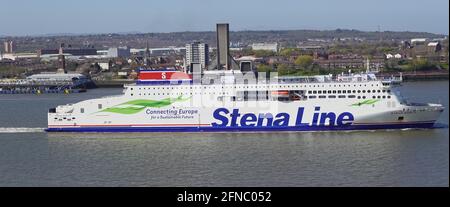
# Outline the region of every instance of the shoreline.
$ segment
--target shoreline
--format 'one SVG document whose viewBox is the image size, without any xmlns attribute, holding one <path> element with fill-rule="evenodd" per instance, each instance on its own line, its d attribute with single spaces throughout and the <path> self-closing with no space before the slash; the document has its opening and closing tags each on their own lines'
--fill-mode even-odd
<svg viewBox="0 0 450 207">
<path fill-rule="evenodd" d="M 93 81 L 98 88 L 122 88 L 124 84 L 130 84 L 135 83 L 136 80 L 122 79 L 124 80 L 117 80 L 101 81 L 93 80 Z"/>
<path fill-rule="evenodd" d="M 404 82 L 417 81 L 425 81 L 444 80 L 449 80 L 449 73 L 447 72 L 440 72 L 435 71 L 431 72 L 404 72 L 402 73 L 402 77 Z M 380 76 L 389 76 L 393 75 L 395 76 L 399 76 L 399 73 L 380 73 Z"/>
</svg>

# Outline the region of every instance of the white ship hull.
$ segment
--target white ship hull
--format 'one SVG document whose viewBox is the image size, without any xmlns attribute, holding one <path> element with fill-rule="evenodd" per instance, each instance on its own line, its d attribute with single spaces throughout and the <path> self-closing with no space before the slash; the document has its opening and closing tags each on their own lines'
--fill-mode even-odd
<svg viewBox="0 0 450 207">
<path fill-rule="evenodd" d="M 214 132 L 229 131 L 314 131 L 412 128 L 431 128 L 434 124 L 444 109 L 440 104 L 404 104 L 401 100 L 379 81 L 372 81 L 361 84 L 347 84 L 325 83 L 317 84 L 309 83 L 305 84 L 247 85 L 235 85 L 231 86 L 217 85 L 207 87 L 202 85 L 152 86 L 141 85 L 127 86 L 124 95 L 90 100 L 71 105 L 60 106 L 48 114 L 48 131 L 66 132 L 195 132 L 210 131 Z M 282 101 L 268 97 L 268 91 L 274 91 L 285 90 L 286 86 L 292 90 L 302 90 L 312 94 L 307 94 L 305 100 L 290 100 Z M 254 100 L 231 100 L 243 87 L 247 90 L 251 89 L 267 96 Z M 319 97 L 318 91 L 330 92 Z M 346 98 L 337 98 L 341 96 Z"/>
</svg>

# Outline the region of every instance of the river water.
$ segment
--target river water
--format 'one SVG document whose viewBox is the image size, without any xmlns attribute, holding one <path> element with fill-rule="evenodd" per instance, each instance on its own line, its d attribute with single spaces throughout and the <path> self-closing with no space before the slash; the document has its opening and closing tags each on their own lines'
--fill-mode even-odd
<svg viewBox="0 0 450 207">
<path fill-rule="evenodd" d="M 443 128 L 420 130 L 392 130 L 333 132 L 218 133 L 47 133 L 42 130 L 46 127 L 46 110 L 57 105 L 108 95 L 120 94 L 123 89 L 94 89 L 82 94 L 0 95 L 0 186 L 445 186 L 449 187 L 449 150 L 448 81 L 429 81 L 403 83 L 402 94 L 417 102 L 435 102 L 444 104 L 446 109 L 439 121 Z"/>
</svg>

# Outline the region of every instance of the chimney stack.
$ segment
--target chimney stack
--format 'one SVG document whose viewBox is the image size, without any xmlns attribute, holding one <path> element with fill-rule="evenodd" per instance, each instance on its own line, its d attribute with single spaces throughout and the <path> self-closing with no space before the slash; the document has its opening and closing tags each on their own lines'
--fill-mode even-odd
<svg viewBox="0 0 450 207">
<path fill-rule="evenodd" d="M 231 69 L 231 62 L 229 58 L 229 24 L 227 23 L 223 23 L 221 24 L 217 24 L 217 30 L 216 28 L 217 36 L 217 69 L 221 71 L 223 67 L 226 71 Z"/>
</svg>

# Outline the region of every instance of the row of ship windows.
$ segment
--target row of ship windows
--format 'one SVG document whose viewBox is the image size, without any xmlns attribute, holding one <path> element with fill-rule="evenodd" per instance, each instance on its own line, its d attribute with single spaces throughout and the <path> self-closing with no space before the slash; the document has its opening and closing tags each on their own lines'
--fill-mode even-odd
<svg viewBox="0 0 450 207">
<path fill-rule="evenodd" d="M 74 117 L 65 117 L 61 118 L 55 117 L 54 120 L 62 121 L 65 120 L 69 121 L 77 119 Z M 83 111 L 82 113 L 84 113 L 84 108 Z"/>
<path fill-rule="evenodd" d="M 339 95 L 337 96 L 333 95 L 329 95 L 328 98 L 350 98 L 365 99 L 369 97 L 363 96 L 359 96 L 351 95 L 345 96 L 347 95 Z M 387 99 L 385 98 L 389 99 L 392 97 L 390 96 L 372 96 L 372 99 Z M 319 96 L 308 96 L 309 99 L 322 98 L 320 99 L 327 98 L 327 96 L 326 96 L 323 95 Z"/>
<path fill-rule="evenodd" d="M 317 99 L 315 98 L 323 99 L 328 98 L 332 99 L 339 98 L 348 98 L 352 99 L 354 98 L 361 99 L 365 99 L 369 98 L 365 96 L 347 95 L 349 96 L 343 95 L 330 95 L 326 96 L 324 95 L 316 96 L 312 95 L 312 96 L 293 98 L 294 97 L 272 97 L 266 96 L 262 95 L 264 96 L 247 96 L 239 97 L 233 96 L 228 98 L 232 101 L 250 101 L 267 100 L 272 99 L 270 100 L 277 101 L 304 101 L 310 99 Z M 391 99 L 391 96 L 372 96 L 373 99 Z M 221 101 L 227 100 L 225 99 L 229 97 L 219 96 L 216 100 Z"/>
<path fill-rule="evenodd" d="M 301 88 L 304 86 L 300 85 L 295 85 L 297 86 L 291 85 L 283 85 L 275 86 L 277 85 L 273 85 L 271 86 L 235 86 L 231 87 L 223 86 L 220 88 L 225 89 L 231 88 L 238 89 L 243 89 L 256 88 L 254 89 L 261 88 L 261 89 L 268 88 Z M 203 87 L 195 87 L 189 86 L 191 87 L 158 87 L 144 88 L 138 87 L 139 90 L 166 90 L 164 89 L 171 90 L 179 90 L 196 89 L 200 89 Z M 324 85 L 305 85 L 305 89 L 307 87 L 357 87 L 358 85 L 358 84 L 354 84 L 353 86 L 350 84 L 347 85 L 345 84 L 342 85 L 340 84 L 336 85 L 330 86 Z M 216 89 L 216 87 L 206 86 L 204 86 L 203 89 Z M 369 85 L 367 84 L 359 84 L 360 88 L 361 87 L 366 87 Z M 378 86 L 378 84 L 371 84 L 372 88 L 374 86 Z M 131 87 L 130 90 L 133 90 L 133 87 Z"/>
<path fill-rule="evenodd" d="M 385 92 L 389 93 L 392 91 L 388 90 L 353 90 L 316 90 L 318 91 L 314 90 L 312 91 L 308 91 L 308 94 L 334 94 L 339 93 L 337 94 L 346 93 L 367 93 L 365 92 L 370 93 L 387 93 Z"/>
<path fill-rule="evenodd" d="M 179 92 L 181 93 L 147 93 L 140 93 L 138 94 L 139 96 L 154 95 L 154 96 L 159 95 L 190 95 L 208 95 L 206 94 L 213 95 L 214 95 L 217 93 L 213 92 L 206 93 L 197 92 L 183 93 Z M 218 92 L 217 94 L 219 95 L 227 95 L 230 93 L 226 92 Z M 132 93 L 129 95 L 133 96 L 134 94 Z"/>
<path fill-rule="evenodd" d="M 359 93 L 377 93 L 375 92 L 382 93 L 389 93 L 392 91 L 388 90 L 362 90 L 317 90 L 319 91 L 313 90 L 315 91 L 308 91 L 308 94 L 332 94 Z M 181 93 L 148 93 L 149 96 L 150 95 L 204 95 L 208 94 L 210 95 L 214 95 L 217 93 L 215 92 L 211 92 L 207 93 L 197 92 L 183 93 L 179 92 Z M 227 95 L 230 93 L 226 92 L 219 92 L 216 94 L 221 95 Z M 146 97 L 147 93 L 140 93 L 137 95 L 141 96 L 144 95 Z M 131 93 L 131 97 L 135 94 Z"/>
<path fill-rule="evenodd" d="M 370 92 L 374 93 L 378 92 L 379 94 L 381 91 L 381 90 L 375 91 L 376 90 L 369 91 L 371 90 L 352 90 L 354 91 L 348 90 L 327 90 L 329 91 L 323 90 L 325 91 L 308 91 L 308 94 L 330 94 L 353 93 L 351 92 L 356 93 L 370 93 Z M 216 94 L 215 92 L 203 93 L 197 92 L 199 93 L 191 93 L 193 92 L 189 93 L 144 93 L 140 93 L 139 96 L 154 95 L 154 96 L 159 95 L 157 96 L 174 95 L 205 95 L 209 94 L 210 95 L 214 95 Z M 228 95 L 228 93 L 226 92 L 218 92 L 217 94 L 220 95 Z M 387 91 L 383 90 L 382 91 L 384 93 Z M 390 93 L 390 90 L 387 90 L 388 93 Z M 129 94 L 132 96 L 135 94 Z"/>
</svg>

